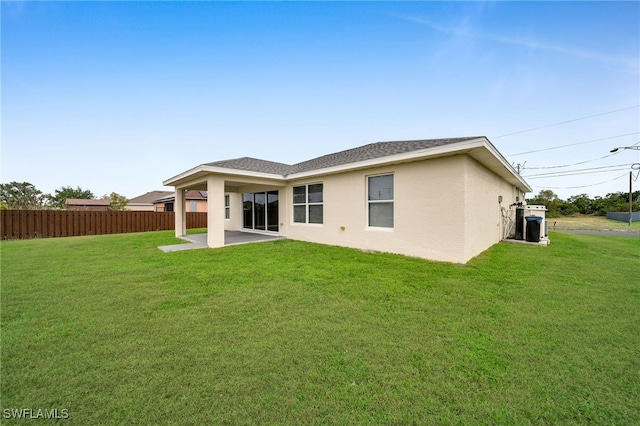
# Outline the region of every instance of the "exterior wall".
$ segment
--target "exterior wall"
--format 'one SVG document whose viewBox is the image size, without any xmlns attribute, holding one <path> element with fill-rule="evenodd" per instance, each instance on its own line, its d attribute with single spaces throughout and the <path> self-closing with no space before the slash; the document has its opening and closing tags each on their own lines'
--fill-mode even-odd
<svg viewBox="0 0 640 426">
<path fill-rule="evenodd" d="M 283 186 L 271 184 L 247 184 L 233 189 L 237 192 L 226 192 L 230 195 L 231 211 L 231 218 L 227 220 L 225 230 L 243 230 L 243 206 L 242 195 L 245 193 L 252 193 L 278 190 L 278 200 L 279 234 L 283 236 L 287 236 L 286 225 L 287 221 L 285 219 L 288 210 L 287 205 L 287 189 Z"/>
<path fill-rule="evenodd" d="M 191 203 L 192 201 L 196 201 L 196 208 L 198 209 L 194 211 L 198 212 L 207 212 L 207 200 L 193 200 L 187 199 L 185 203 L 185 209 L 187 212 L 191 212 L 195 210 L 191 210 Z"/>
<path fill-rule="evenodd" d="M 294 239 L 368 250 L 382 251 L 452 262 L 465 262 L 464 215 L 465 156 L 458 155 L 444 158 L 388 166 L 292 182 L 284 191 L 287 195 L 287 208 L 280 220 L 287 225 L 281 228 L 281 235 Z M 394 228 L 368 228 L 367 177 L 373 175 L 394 173 Z M 305 224 L 293 223 L 291 197 L 293 186 L 323 182 L 323 224 Z"/>
<path fill-rule="evenodd" d="M 249 178 L 245 185 L 224 186 L 225 181 L 230 184 L 239 180 L 236 176 L 210 175 L 204 183 L 210 192 L 209 209 L 215 208 L 218 214 L 208 216 L 210 238 L 209 247 L 221 246 L 222 230 L 241 230 L 243 217 L 242 194 L 274 190 L 279 190 L 279 234 L 292 239 L 368 250 L 389 252 L 442 261 L 464 263 L 500 240 L 502 235 L 501 209 L 514 203 L 518 194 L 516 188 L 467 155 L 461 154 L 450 156 L 302 179 L 288 182 Z M 367 177 L 382 174 L 394 174 L 394 228 L 368 227 Z M 306 224 L 294 223 L 292 202 L 293 186 L 323 183 L 323 224 Z M 224 194 L 230 196 L 230 219 L 224 219 Z M 211 200 L 212 193 L 221 199 Z"/>
<path fill-rule="evenodd" d="M 242 216 L 243 212 L 242 197 L 242 193 L 234 192 L 226 192 L 225 195 L 229 195 L 230 207 L 230 218 L 225 220 L 225 230 L 237 231 L 242 229 Z"/>
<path fill-rule="evenodd" d="M 516 202 L 517 192 L 513 186 L 468 156 L 465 156 L 465 170 L 464 209 L 465 213 L 464 226 L 465 252 L 463 262 L 467 261 L 501 240 L 504 233 L 501 208 L 508 210 L 510 205 Z M 502 203 L 498 202 L 502 195 Z"/>
<path fill-rule="evenodd" d="M 135 211 L 157 211 L 152 203 L 129 203 L 131 204 L 127 204 L 125 208 L 128 210 Z"/>
<path fill-rule="evenodd" d="M 155 203 L 154 206 L 154 211 L 157 212 L 165 212 L 165 203 L 163 202 L 159 203 Z"/>
<path fill-rule="evenodd" d="M 75 211 L 108 211 L 108 205 L 74 205 L 70 204 L 66 206 L 66 210 Z"/>
<path fill-rule="evenodd" d="M 207 212 L 207 200 L 195 200 L 193 201 L 197 201 L 197 212 Z M 153 205 L 152 211 L 161 212 L 165 211 L 165 202 L 160 202 Z M 186 200 L 184 204 L 184 208 L 185 212 L 192 212 L 190 203 L 192 200 Z M 175 209 L 175 203 L 172 201 L 168 202 L 174 204 L 174 211 Z"/>
<path fill-rule="evenodd" d="M 186 213 L 184 208 L 185 192 L 183 189 L 176 187 L 175 194 L 174 213 L 175 221 L 175 227 L 176 237 L 180 237 L 186 235 Z"/>
<path fill-rule="evenodd" d="M 207 247 L 222 247 L 225 243 L 224 233 L 225 227 L 225 218 L 224 213 L 225 205 L 224 201 L 225 187 L 225 181 L 211 174 L 207 179 L 207 191 L 208 195 L 207 200 Z"/>
</svg>

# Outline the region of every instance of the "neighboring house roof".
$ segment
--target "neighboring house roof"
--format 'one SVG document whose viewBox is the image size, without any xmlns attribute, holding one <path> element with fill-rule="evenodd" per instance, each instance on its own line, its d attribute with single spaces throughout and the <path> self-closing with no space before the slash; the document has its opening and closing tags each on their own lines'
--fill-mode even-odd
<svg viewBox="0 0 640 426">
<path fill-rule="evenodd" d="M 185 200 L 207 200 L 207 191 L 190 190 L 185 192 Z M 175 200 L 175 193 L 171 192 L 170 195 L 165 196 L 158 199 L 153 202 L 158 203 L 170 202 Z"/>
<path fill-rule="evenodd" d="M 382 165 L 460 154 L 467 154 L 509 182 L 519 187 L 526 192 L 531 192 L 531 188 L 490 142 L 486 137 L 482 136 L 469 137 L 379 142 L 322 156 L 291 165 L 248 157 L 226 160 L 203 164 L 165 181 L 164 185 L 175 186 L 191 179 L 206 175 L 208 173 L 220 173 L 242 175 L 254 175 L 276 179 L 292 179 L 339 172 Z"/>
<path fill-rule="evenodd" d="M 139 196 L 129 199 L 128 202 L 130 204 L 151 204 L 158 199 L 175 193 L 171 191 L 162 191 L 154 190 L 156 191 L 151 191 Z"/>
<path fill-rule="evenodd" d="M 98 200 L 92 199 L 67 199 L 65 202 L 66 205 L 71 205 L 94 206 L 109 206 L 110 204 L 110 200 L 106 200 L 102 199 Z"/>
</svg>

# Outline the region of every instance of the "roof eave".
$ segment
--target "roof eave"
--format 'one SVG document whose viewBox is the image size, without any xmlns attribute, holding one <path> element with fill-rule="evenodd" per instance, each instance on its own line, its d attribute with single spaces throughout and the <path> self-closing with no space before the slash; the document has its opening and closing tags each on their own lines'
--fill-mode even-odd
<svg viewBox="0 0 640 426">
<path fill-rule="evenodd" d="M 505 177 L 506 180 L 518 187 L 525 193 L 531 193 L 533 190 L 527 182 L 520 176 L 512 165 L 508 162 L 491 142 L 487 138 L 483 138 L 485 142 L 485 147 L 493 156 L 500 164 L 503 168 L 507 170 L 510 176 L 507 178 Z M 491 167 L 487 167 L 491 169 Z"/>
<path fill-rule="evenodd" d="M 164 181 L 163 180 L 163 185 L 168 186 L 180 186 L 182 183 L 189 182 L 196 180 L 201 176 L 205 176 L 210 173 L 242 177 L 246 177 L 268 179 L 283 181 L 286 180 L 284 176 L 279 174 L 268 173 L 235 169 L 212 166 L 202 164 L 189 170 Z"/>
<path fill-rule="evenodd" d="M 477 149 L 483 149 L 489 152 L 496 161 L 487 162 L 479 161 L 489 169 L 496 173 L 515 186 L 526 192 L 532 192 L 531 188 L 524 180 L 497 150 L 485 136 L 459 142 L 388 156 L 319 169 L 286 175 L 288 180 L 293 180 L 325 175 L 400 163 L 416 161 L 458 154 L 469 153 Z"/>
<path fill-rule="evenodd" d="M 344 164 L 336 166 L 291 174 L 286 177 L 291 180 L 329 174 L 338 173 L 392 164 L 415 161 L 439 156 L 450 155 L 458 151 L 462 151 L 476 147 L 483 138 L 477 138 L 461 142 L 433 147 L 392 155 Z"/>
<path fill-rule="evenodd" d="M 231 176 L 270 179 L 285 183 L 288 181 L 351 171 L 381 166 L 408 162 L 459 154 L 468 154 L 489 169 L 507 181 L 525 192 L 532 192 L 532 188 L 527 183 L 506 160 L 486 137 L 479 137 L 455 143 L 366 160 L 308 171 L 284 175 L 219 167 L 202 164 L 164 181 L 163 185 L 179 187 L 206 180 L 206 175 L 210 173 Z M 474 155 L 478 150 L 485 150 L 491 156 Z"/>
</svg>

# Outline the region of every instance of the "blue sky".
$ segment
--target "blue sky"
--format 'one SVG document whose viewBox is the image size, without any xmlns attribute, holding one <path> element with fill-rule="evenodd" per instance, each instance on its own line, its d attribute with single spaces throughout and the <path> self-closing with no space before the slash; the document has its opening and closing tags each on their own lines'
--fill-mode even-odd
<svg viewBox="0 0 640 426">
<path fill-rule="evenodd" d="M 114 191 L 130 198 L 162 187 L 162 181 L 201 163 L 245 156 L 292 163 L 378 141 L 486 135 L 511 163 L 525 163 L 523 175 L 537 192 L 548 187 L 563 198 L 584 192 L 592 196 L 628 190 L 629 164 L 640 161 L 640 151 L 625 150 L 604 159 L 612 148 L 640 143 L 640 2 L 367 2 L 296 3 L 164 2 L 1 2 L 2 182 L 27 181 L 47 193 L 63 186 L 79 186 L 99 196 Z M 619 165 L 615 168 L 584 170 L 582 174 L 549 178 L 536 174 Z M 572 167 L 545 169 L 539 168 L 584 163 Z"/>
</svg>

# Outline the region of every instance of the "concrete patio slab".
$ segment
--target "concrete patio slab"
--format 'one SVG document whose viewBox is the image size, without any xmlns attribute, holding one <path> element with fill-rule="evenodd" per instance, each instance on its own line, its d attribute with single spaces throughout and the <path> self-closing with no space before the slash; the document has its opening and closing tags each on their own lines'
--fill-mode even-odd
<svg viewBox="0 0 640 426">
<path fill-rule="evenodd" d="M 225 231 L 225 246 L 230 245 L 245 244 L 249 243 L 267 241 L 285 238 L 277 235 L 269 235 L 237 231 Z M 164 252 L 170 252 L 188 250 L 203 248 L 207 248 L 207 236 L 206 232 L 201 234 L 193 234 L 180 237 L 189 243 L 163 246 L 157 247 Z"/>
</svg>

